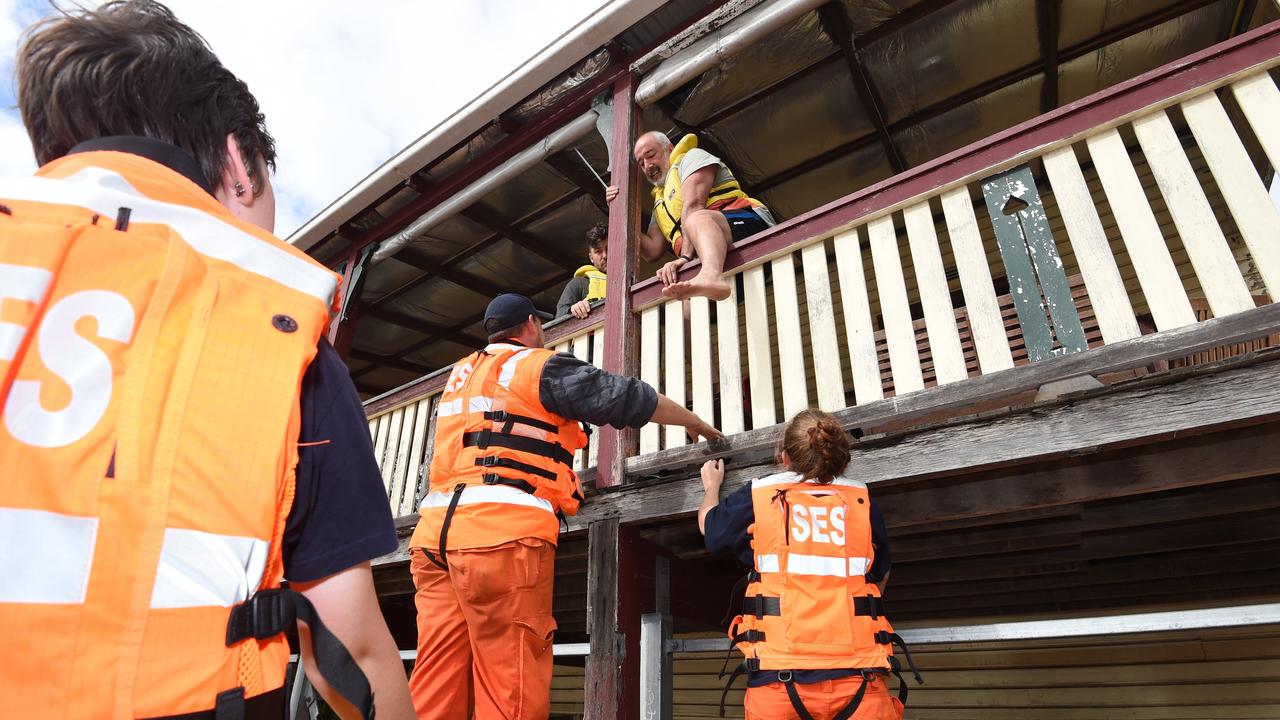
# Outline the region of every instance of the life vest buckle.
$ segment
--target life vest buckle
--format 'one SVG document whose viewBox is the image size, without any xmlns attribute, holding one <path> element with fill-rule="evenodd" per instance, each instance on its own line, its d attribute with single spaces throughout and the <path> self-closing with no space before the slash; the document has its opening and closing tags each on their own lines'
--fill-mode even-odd
<svg viewBox="0 0 1280 720">
<path fill-rule="evenodd" d="M 778 672 L 778 681 L 784 683 L 789 683 L 793 681 L 793 674 L 791 670 L 783 670 Z"/>
<path fill-rule="evenodd" d="M 292 626 L 296 619 L 296 608 L 292 598 L 285 589 L 278 588 L 257 592 L 245 601 L 232 609 L 227 628 L 226 646 L 230 646 L 237 642 L 252 637 L 258 640 L 263 640 L 276 636 Z"/>
<path fill-rule="evenodd" d="M 482 467 L 493 467 L 497 464 L 498 456 L 485 456 L 476 460 L 476 465 Z"/>
</svg>

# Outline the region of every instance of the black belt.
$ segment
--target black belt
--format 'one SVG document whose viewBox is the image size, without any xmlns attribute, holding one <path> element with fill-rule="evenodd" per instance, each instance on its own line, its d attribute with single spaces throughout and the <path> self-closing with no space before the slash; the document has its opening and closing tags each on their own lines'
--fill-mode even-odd
<svg viewBox="0 0 1280 720">
<path fill-rule="evenodd" d="M 485 419 L 504 424 L 503 433 L 510 433 L 514 424 L 519 423 L 540 429 L 550 433 L 559 434 L 559 426 L 537 418 L 509 413 L 505 411 L 487 411 L 482 414 Z"/>
<path fill-rule="evenodd" d="M 236 688 L 219 694 L 213 709 L 175 715 L 152 717 L 145 720 L 278 720 L 286 715 L 286 701 L 284 687 L 268 692 L 245 699 L 243 688 Z"/>
<path fill-rule="evenodd" d="M 491 447 L 503 447 L 544 457 L 557 461 L 567 466 L 572 466 L 573 454 L 556 443 L 515 435 L 511 435 L 486 429 L 481 431 L 465 433 L 463 437 L 463 446 L 484 449 Z"/>
</svg>

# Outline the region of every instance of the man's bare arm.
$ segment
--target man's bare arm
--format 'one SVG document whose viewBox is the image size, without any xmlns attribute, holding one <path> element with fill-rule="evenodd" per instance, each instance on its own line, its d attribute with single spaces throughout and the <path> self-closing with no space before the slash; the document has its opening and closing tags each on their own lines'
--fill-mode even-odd
<svg viewBox="0 0 1280 720">
<path fill-rule="evenodd" d="M 686 210 L 705 208 L 718 166 L 712 165 L 698 169 L 682 181 L 681 190 L 681 196 L 683 200 L 683 205 Z"/>
<path fill-rule="evenodd" d="M 408 689 L 405 671 L 396 646 L 380 611 L 373 582 L 370 564 L 366 562 L 314 582 L 290 584 L 313 604 L 326 626 L 343 644 L 369 680 L 374 700 L 376 715 L 380 720 L 410 720 L 415 716 Z M 309 629 L 303 624 L 299 624 L 299 636 L 302 659 L 307 677 L 330 706 L 343 718 L 358 718 L 360 713 L 343 698 L 320 676 L 313 654 Z"/>
</svg>

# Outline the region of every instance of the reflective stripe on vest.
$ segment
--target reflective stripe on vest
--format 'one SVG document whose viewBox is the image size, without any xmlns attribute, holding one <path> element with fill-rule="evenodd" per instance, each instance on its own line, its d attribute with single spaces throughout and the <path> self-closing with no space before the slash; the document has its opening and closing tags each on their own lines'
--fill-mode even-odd
<svg viewBox="0 0 1280 720">
<path fill-rule="evenodd" d="M 865 575 L 871 564 L 871 559 L 863 557 L 852 557 L 844 558 L 793 553 L 788 553 L 786 573 L 793 575 L 835 576 L 846 577 Z M 759 573 L 781 573 L 779 554 L 757 555 L 756 568 Z"/>
<path fill-rule="evenodd" d="M 216 534 L 187 529 L 167 528 L 151 600 L 151 608 L 174 608 L 211 606 L 230 607 L 246 600 L 260 585 L 268 556 L 269 542 L 260 539 Z"/>
<path fill-rule="evenodd" d="M 544 510 L 554 516 L 555 510 L 549 501 L 512 487 L 501 485 L 478 485 L 466 487 L 457 505 L 464 506 L 485 503 L 501 504 L 534 508 Z M 420 509 L 448 507 L 453 493 L 433 492 L 427 494 L 420 505 Z"/>
<path fill-rule="evenodd" d="M 91 570 L 99 518 L 68 515 L 44 511 L 0 507 L 0 603 L 83 604 Z"/>
</svg>

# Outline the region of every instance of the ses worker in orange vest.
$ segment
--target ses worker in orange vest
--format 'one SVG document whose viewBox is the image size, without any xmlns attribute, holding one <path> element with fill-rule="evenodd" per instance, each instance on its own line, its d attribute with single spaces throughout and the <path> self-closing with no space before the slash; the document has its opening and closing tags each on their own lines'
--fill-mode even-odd
<svg viewBox="0 0 1280 720">
<path fill-rule="evenodd" d="M 411 718 L 412 709 L 397 649 L 380 615 L 368 561 L 397 546 L 362 410 L 344 367 L 324 337 L 338 277 L 272 235 L 275 203 L 268 172 L 276 153 L 255 99 L 194 32 L 158 3 L 133 0 L 55 14 L 32 29 L 17 58 L 18 102 L 41 167 L 34 178 L 0 179 L 0 630 L 0 716 L 20 718 L 283 718 L 289 645 L 285 633 L 298 619 L 303 662 L 318 691 L 345 717 Z"/>
<path fill-rule="evenodd" d="M 573 357 L 544 349 L 542 321 L 551 319 L 523 295 L 507 294 L 496 297 L 486 309 L 484 324 L 491 344 L 456 363 L 438 404 L 429 493 L 420 506 L 420 519 L 409 546 L 418 622 L 418 658 L 409 682 L 419 719 L 544 720 L 549 716 L 552 666 L 554 552 L 562 516 L 575 514 L 583 498 L 572 465 L 573 453 L 588 444 L 582 423 L 636 428 L 650 422 L 684 426 L 692 439 L 723 437 L 714 427 L 640 380 L 611 374 Z"/>
<path fill-rule="evenodd" d="M 828 413 L 812 409 L 799 412 L 786 427 L 776 460 L 786 471 L 755 480 L 718 502 L 725 469 L 721 461 L 710 461 L 701 468 L 705 496 L 697 517 L 709 551 L 731 551 L 749 567 L 741 614 L 734 618 L 728 634 L 746 659 L 731 676 L 724 693 L 740 673 L 749 673 L 745 703 L 746 717 L 773 720 L 896 720 L 902 717 L 907 692 L 891 645 L 904 645 L 885 617 L 882 596 L 890 570 L 890 552 L 884 523 L 864 484 L 846 476 L 851 442 L 837 420 Z M 897 698 L 888 694 L 887 675 L 898 675 L 900 686 Z"/>
</svg>

